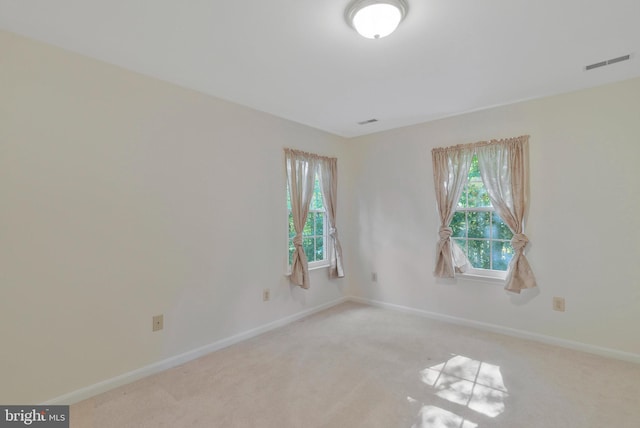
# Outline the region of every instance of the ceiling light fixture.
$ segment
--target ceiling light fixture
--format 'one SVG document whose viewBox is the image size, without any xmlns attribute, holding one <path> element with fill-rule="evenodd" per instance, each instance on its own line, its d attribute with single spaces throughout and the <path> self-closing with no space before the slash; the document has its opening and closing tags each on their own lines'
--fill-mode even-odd
<svg viewBox="0 0 640 428">
<path fill-rule="evenodd" d="M 358 33 L 364 37 L 374 39 L 382 38 L 392 33 L 407 14 L 408 6 L 406 0 L 353 0 L 349 4 L 345 12 L 345 17 L 347 21 Z"/>
</svg>

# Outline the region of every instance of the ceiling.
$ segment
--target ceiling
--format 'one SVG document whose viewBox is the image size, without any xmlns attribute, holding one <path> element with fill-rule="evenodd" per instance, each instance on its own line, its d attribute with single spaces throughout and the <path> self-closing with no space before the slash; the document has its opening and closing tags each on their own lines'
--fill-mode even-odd
<svg viewBox="0 0 640 428">
<path fill-rule="evenodd" d="M 384 39 L 372 40 L 361 37 L 344 21 L 344 10 L 349 0 L 27 0 L 0 0 L 0 28 L 157 78 L 349 138 L 494 106 L 575 90 L 640 76 L 640 47 L 640 0 L 409 0 L 409 13 L 396 32 Z M 585 72 L 583 66 L 631 53 L 631 60 Z M 356 123 L 374 118 L 379 121 L 364 126 Z"/>
</svg>

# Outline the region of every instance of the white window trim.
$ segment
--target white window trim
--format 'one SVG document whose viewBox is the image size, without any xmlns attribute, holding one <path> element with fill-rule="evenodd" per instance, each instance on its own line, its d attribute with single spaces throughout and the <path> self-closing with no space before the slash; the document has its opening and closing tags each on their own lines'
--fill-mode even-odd
<svg viewBox="0 0 640 428">
<path fill-rule="evenodd" d="M 330 267 L 330 258 L 327 256 L 330 254 L 328 251 L 334 251 L 330 243 L 325 235 L 325 244 L 324 248 L 328 250 L 325 253 L 325 259 L 320 261 L 308 262 L 308 267 L 309 271 L 321 269 Z M 287 237 L 285 249 L 285 253 L 287 256 L 285 262 L 286 267 L 285 270 L 285 276 L 289 276 L 291 273 L 291 266 L 288 261 L 289 242 L 288 233 Z M 326 215 L 325 220 L 326 222 Z"/>
<path fill-rule="evenodd" d="M 328 234 L 327 216 L 326 209 L 316 209 L 314 210 L 310 209 L 308 213 L 316 213 L 320 212 L 323 213 L 323 238 L 324 258 L 325 259 L 311 262 L 308 262 L 308 266 L 309 270 L 319 269 L 325 267 L 330 267 L 330 257 L 329 259 L 330 252 Z M 315 237 L 319 237 L 321 235 L 315 235 Z"/>
<path fill-rule="evenodd" d="M 466 279 L 492 283 L 504 284 L 508 271 L 508 267 L 506 271 L 470 267 L 464 272 L 460 273 L 456 273 L 456 275 Z M 460 207 L 456 206 L 454 212 L 488 212 L 492 213 L 497 212 L 493 206 L 489 207 Z M 489 239 L 489 241 L 505 242 L 509 242 L 509 240 L 499 239 Z M 463 239 L 468 240 L 473 240 L 477 238 L 468 238 L 468 231 L 467 236 Z M 452 240 L 462 238 L 451 236 Z"/>
<path fill-rule="evenodd" d="M 471 267 L 467 271 L 460 274 L 459 275 L 473 279 L 481 278 L 504 282 L 505 278 L 506 280 L 507 271 L 489 269 L 475 268 Z M 454 212 L 488 212 L 492 213 L 497 212 L 494 207 L 474 207 L 458 208 L 458 206 Z M 452 240 L 458 239 L 473 240 L 486 240 L 498 242 L 510 242 L 510 240 L 502 239 L 494 239 L 472 238 L 464 237 L 466 238 L 451 236 Z"/>
<path fill-rule="evenodd" d="M 308 271 L 331 267 L 330 256 L 333 249 L 332 240 L 329 239 L 328 228 L 328 222 L 326 208 L 321 210 L 315 209 L 309 209 L 309 213 L 316 212 L 324 212 L 323 221 L 323 247 L 325 250 L 323 260 L 308 262 Z M 286 254 L 284 263 L 285 265 L 285 276 L 290 276 L 291 272 L 291 266 L 289 263 L 289 241 L 290 243 L 288 224 L 287 227 L 285 237 L 286 237 L 284 254 Z M 287 220 L 291 211 L 292 210 L 286 207 Z M 285 186 L 285 200 L 286 202 L 286 192 L 288 192 L 287 186 Z"/>
</svg>

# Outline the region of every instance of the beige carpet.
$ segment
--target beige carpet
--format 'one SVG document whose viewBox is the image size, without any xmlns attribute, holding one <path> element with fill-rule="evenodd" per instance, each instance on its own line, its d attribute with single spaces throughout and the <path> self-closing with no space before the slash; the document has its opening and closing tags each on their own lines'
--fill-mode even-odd
<svg viewBox="0 0 640 428">
<path fill-rule="evenodd" d="M 543 428 L 640 428 L 640 365 L 615 360 L 439 322 L 411 315 L 350 303 L 346 303 L 250 340 L 71 406 L 71 428 L 172 427 L 306 427 Z"/>
</svg>

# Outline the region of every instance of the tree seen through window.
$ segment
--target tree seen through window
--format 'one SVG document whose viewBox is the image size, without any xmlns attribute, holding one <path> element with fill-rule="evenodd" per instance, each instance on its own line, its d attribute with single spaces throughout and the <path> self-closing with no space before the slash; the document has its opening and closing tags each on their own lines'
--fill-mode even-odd
<svg viewBox="0 0 640 428">
<path fill-rule="evenodd" d="M 510 242 L 513 234 L 494 209 L 481 178 L 478 163 L 478 159 L 475 154 L 472 159 L 467 182 L 463 190 L 450 226 L 453 230 L 452 239 L 463 250 L 474 269 L 506 271 L 513 254 L 513 249 Z"/>
<path fill-rule="evenodd" d="M 303 248 L 306 256 L 309 263 L 318 262 L 326 260 L 326 215 L 320 183 L 316 173 L 314 184 L 313 196 L 310 205 L 309 211 L 302 235 L 303 237 Z M 288 262 L 290 266 L 295 248 L 293 240 L 296 234 L 293 221 L 290 198 L 289 189 L 287 189 L 288 225 L 288 245 L 289 251 Z"/>
</svg>

